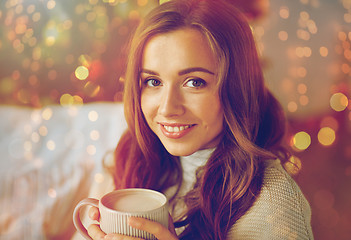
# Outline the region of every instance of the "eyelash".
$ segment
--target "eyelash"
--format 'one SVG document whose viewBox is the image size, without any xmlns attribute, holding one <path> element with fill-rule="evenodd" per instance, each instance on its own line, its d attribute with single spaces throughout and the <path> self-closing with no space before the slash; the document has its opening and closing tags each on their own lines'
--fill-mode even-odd
<svg viewBox="0 0 351 240">
<path fill-rule="evenodd" d="M 201 88 L 205 86 L 206 86 L 207 82 L 200 78 L 193 78 L 188 80 L 187 80 L 185 84 L 187 87 L 188 85 L 188 83 L 191 82 L 194 84 L 196 82 L 200 83 L 200 86 L 191 86 L 191 88 Z"/>
<path fill-rule="evenodd" d="M 201 88 L 206 86 L 206 81 L 200 78 L 193 78 L 186 80 L 186 81 L 184 85 L 185 86 L 192 88 Z M 148 78 L 144 80 L 144 85 L 147 87 L 155 87 L 162 86 L 162 82 L 159 80 L 155 78 Z M 201 84 L 198 86 L 194 86 L 193 84 L 196 83 Z M 192 86 L 187 85 L 192 82 Z M 156 83 L 158 84 L 155 84 Z"/>
<path fill-rule="evenodd" d="M 148 78 L 144 80 L 144 85 L 148 87 L 156 87 L 161 85 L 162 84 L 160 80 L 153 78 Z M 158 82 L 158 85 L 154 86 L 156 85 L 150 85 L 148 84 L 152 82 Z"/>
</svg>

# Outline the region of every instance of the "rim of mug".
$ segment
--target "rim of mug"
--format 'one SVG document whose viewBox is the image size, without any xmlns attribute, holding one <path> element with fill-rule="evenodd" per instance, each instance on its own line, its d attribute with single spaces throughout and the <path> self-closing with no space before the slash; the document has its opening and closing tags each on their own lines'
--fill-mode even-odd
<svg viewBox="0 0 351 240">
<path fill-rule="evenodd" d="M 143 215 L 153 212 L 158 211 L 158 210 L 163 208 L 168 204 L 168 200 L 164 194 L 160 192 L 151 189 L 139 188 L 128 188 L 126 189 L 121 189 L 115 190 L 105 195 L 100 199 L 99 204 L 99 205 L 104 207 L 107 211 L 116 213 L 126 215 L 132 216 Z M 161 206 L 151 210 L 145 211 L 141 211 L 129 212 L 117 210 L 110 208 L 103 203 L 103 201 L 107 198 L 112 195 L 119 194 L 123 192 L 146 192 L 158 195 L 159 196 L 164 200 L 164 202 Z"/>
</svg>

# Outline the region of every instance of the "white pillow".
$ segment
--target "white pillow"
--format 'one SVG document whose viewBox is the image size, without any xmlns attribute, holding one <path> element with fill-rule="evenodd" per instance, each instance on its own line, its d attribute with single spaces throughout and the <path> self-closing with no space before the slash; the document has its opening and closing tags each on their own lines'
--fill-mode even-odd
<svg viewBox="0 0 351 240">
<path fill-rule="evenodd" d="M 107 151 L 113 151 L 121 135 L 126 128 L 122 104 L 101 102 L 68 107 L 64 107 L 57 105 L 49 106 L 42 109 L 34 109 L 11 106 L 0 106 L 0 151 L 1 155 L 0 164 L 0 239 L 44 239 L 62 236 L 72 225 L 72 215 L 74 206 L 83 198 L 87 197 L 92 182 L 102 171 L 102 160 Z"/>
</svg>

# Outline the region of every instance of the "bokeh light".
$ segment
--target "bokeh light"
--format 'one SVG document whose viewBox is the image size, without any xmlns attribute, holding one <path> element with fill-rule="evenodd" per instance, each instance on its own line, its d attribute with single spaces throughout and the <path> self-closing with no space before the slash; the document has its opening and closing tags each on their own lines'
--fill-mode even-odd
<svg viewBox="0 0 351 240">
<path fill-rule="evenodd" d="M 290 175 L 297 175 L 301 170 L 302 166 L 301 159 L 296 156 L 291 156 L 287 162 L 285 162 L 284 167 Z"/>
<path fill-rule="evenodd" d="M 280 17 L 284 19 L 288 19 L 290 14 L 289 12 L 289 8 L 285 6 L 281 6 L 283 7 L 280 7 L 279 13 Z"/>
<path fill-rule="evenodd" d="M 47 140 L 46 146 L 48 150 L 53 151 L 56 149 L 56 144 L 53 140 L 49 140 L 48 142 Z"/>
<path fill-rule="evenodd" d="M 99 131 L 95 130 L 92 130 L 90 133 L 90 138 L 95 141 L 99 140 L 100 136 L 100 135 Z"/>
<path fill-rule="evenodd" d="M 269 3 L 270 12 L 263 21 L 256 19 L 249 23 L 255 38 L 267 85 L 282 104 L 288 119 L 288 132 L 285 141 L 293 154 L 284 167 L 298 182 L 312 207 L 312 222 L 317 239 L 349 239 L 351 210 L 349 206 L 350 198 L 347 184 L 351 174 L 351 137 L 351 101 L 350 97 L 351 75 L 351 0 L 330 1 L 326 0 L 311 0 L 281 1 L 261 1 Z M 47 159 L 35 156 L 39 145 L 51 154 L 63 146 L 49 135 L 53 132 L 47 121 L 56 120 L 54 104 L 64 106 L 68 116 L 73 118 L 79 116 L 82 104 L 100 101 L 122 102 L 127 53 L 130 36 L 143 16 L 155 6 L 168 0 L 79 0 L 75 1 L 59 0 L 32 1 L 28 0 L 2 0 L 0 4 L 0 59 L 2 64 L 0 74 L 0 104 L 36 107 L 22 130 L 27 139 L 10 139 L 8 151 L 11 157 L 33 163 L 33 167 L 39 169 L 47 165 Z M 81 151 L 93 158 L 98 156 L 99 145 L 104 133 L 93 128 L 86 131 L 73 130 L 64 134 L 64 147 Z M 84 121 L 95 126 L 96 122 L 104 118 L 97 109 L 91 108 L 86 114 Z M 46 190 L 49 197 L 54 198 L 59 195 L 58 189 L 48 185 Z M 346 226 L 343 234 L 347 237 L 327 235 L 328 231 L 341 234 L 342 226 Z M 103 182 L 103 174 L 98 173 L 93 177 L 96 182 Z M 252 1 L 233 1 L 245 5 Z M 115 162 L 112 156 L 111 163 Z"/>
<path fill-rule="evenodd" d="M 96 147 L 93 145 L 88 145 L 86 149 L 87 153 L 90 155 L 95 155 L 96 153 Z"/>
<path fill-rule="evenodd" d="M 318 139 L 319 143 L 325 146 L 329 146 L 333 144 L 335 140 L 336 137 L 335 132 L 332 128 L 328 127 L 324 127 L 320 129 L 318 133 Z"/>
<path fill-rule="evenodd" d="M 57 197 L 57 193 L 55 189 L 53 188 L 49 188 L 48 192 L 48 196 L 51 198 L 56 198 Z"/>
<path fill-rule="evenodd" d="M 39 131 L 40 136 L 47 136 L 48 132 L 48 130 L 46 126 L 40 126 Z"/>
<path fill-rule="evenodd" d="M 95 182 L 100 183 L 102 183 L 104 181 L 104 177 L 102 173 L 96 173 L 94 176 L 94 178 Z"/>
<path fill-rule="evenodd" d="M 321 47 L 320 47 L 319 51 L 321 56 L 323 57 L 327 57 L 329 52 L 327 47 L 323 47 L 325 46 Z"/>
<path fill-rule="evenodd" d="M 292 146 L 296 149 L 301 151 L 305 150 L 310 146 L 311 142 L 311 138 L 309 134 L 306 132 L 302 131 L 295 134 L 292 139 Z"/>
<path fill-rule="evenodd" d="M 88 115 L 88 119 L 93 122 L 96 122 L 97 121 L 99 116 L 97 112 L 93 110 L 94 111 L 90 111 Z"/>
<path fill-rule="evenodd" d="M 330 105 L 332 109 L 338 112 L 345 110 L 348 105 L 349 102 L 347 97 L 342 93 L 339 92 L 332 95 L 330 99 Z"/>
<path fill-rule="evenodd" d="M 60 104 L 63 106 L 80 105 L 83 104 L 83 100 L 80 96 L 76 95 L 72 96 L 71 94 L 65 93 L 67 94 L 63 94 L 60 98 Z"/>
<path fill-rule="evenodd" d="M 67 0 L 25 1 L 4 0 L 0 2 L 0 20 L 1 24 L 0 51 L 1 60 L 5 64 L 0 71 L 0 102 L 6 104 L 23 105 L 37 107 L 44 107 L 50 104 L 68 105 L 102 100 L 107 101 L 122 101 L 114 97 L 123 90 L 123 84 L 112 81 L 124 75 L 126 58 L 126 50 L 130 35 L 143 16 L 160 3 L 156 0 L 139 0 L 135 1 L 117 0 L 107 0 L 71 1 Z M 95 63 L 99 63 L 98 69 Z M 69 98 L 66 94 L 71 94 Z"/>
<path fill-rule="evenodd" d="M 53 113 L 52 109 L 48 107 L 49 108 L 45 108 L 42 113 L 42 118 L 45 120 L 50 120 L 53 114 Z"/>
<path fill-rule="evenodd" d="M 80 80 L 84 80 L 89 76 L 89 72 L 88 68 L 87 68 L 84 66 L 80 66 L 76 68 L 75 72 L 75 76 Z"/>
<path fill-rule="evenodd" d="M 281 41 L 285 41 L 288 40 L 288 33 L 285 31 L 280 31 L 278 34 L 278 36 Z"/>
</svg>

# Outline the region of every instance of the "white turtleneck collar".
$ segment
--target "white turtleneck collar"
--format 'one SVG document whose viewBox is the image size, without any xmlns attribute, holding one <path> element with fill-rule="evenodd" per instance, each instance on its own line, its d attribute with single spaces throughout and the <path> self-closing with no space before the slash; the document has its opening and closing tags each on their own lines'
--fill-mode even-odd
<svg viewBox="0 0 351 240">
<path fill-rule="evenodd" d="M 180 159 L 183 170 L 183 183 L 181 189 L 181 195 L 186 193 L 192 188 L 194 183 L 195 183 L 196 177 L 195 173 L 198 168 L 205 165 L 207 161 L 210 157 L 213 152 L 214 152 L 215 148 L 212 148 L 208 149 L 200 150 L 188 156 L 181 156 Z"/>
</svg>

